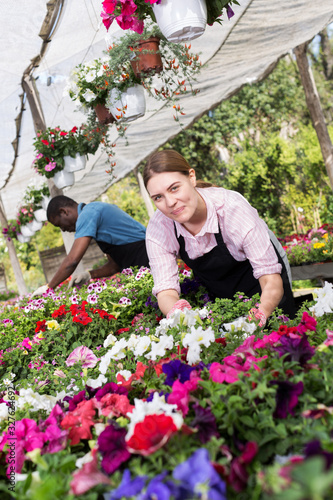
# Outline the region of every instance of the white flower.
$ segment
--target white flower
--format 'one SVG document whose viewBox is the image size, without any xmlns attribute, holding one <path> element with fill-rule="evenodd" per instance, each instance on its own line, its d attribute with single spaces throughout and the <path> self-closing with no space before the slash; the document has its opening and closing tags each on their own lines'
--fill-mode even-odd
<svg viewBox="0 0 333 500">
<path fill-rule="evenodd" d="M 101 373 L 98 377 L 99 378 L 95 379 L 90 378 L 86 381 L 86 385 L 94 389 L 96 389 L 100 387 L 107 382 L 107 378 Z"/>
<path fill-rule="evenodd" d="M 157 357 L 163 357 L 165 354 L 167 349 L 172 349 L 174 342 L 172 335 L 168 336 L 164 335 L 160 337 L 159 342 L 152 342 L 151 346 L 151 350 L 150 352 L 146 354 L 146 358 L 151 359 L 156 362 Z"/>
<path fill-rule="evenodd" d="M 189 346 L 187 353 L 186 359 L 189 365 L 194 365 L 200 362 L 201 360 L 200 356 L 201 350 L 200 345 L 197 343 L 194 344 Z"/>
<path fill-rule="evenodd" d="M 127 342 L 125 339 L 121 339 L 121 340 L 116 342 L 114 346 L 103 356 L 101 358 L 99 369 L 102 374 L 105 374 L 110 363 L 111 359 L 114 360 L 118 360 L 124 358 L 126 355 L 125 350 L 127 346 Z"/>
<path fill-rule="evenodd" d="M 91 294 L 90 293 L 87 297 L 87 302 L 91 304 L 96 304 L 98 301 L 98 295 L 95 293 Z"/>
<path fill-rule="evenodd" d="M 89 103 L 89 102 L 97 98 L 96 94 L 94 94 L 91 90 L 87 89 L 85 93 L 83 95 L 84 100 Z"/>
<path fill-rule="evenodd" d="M 96 71 L 95 69 L 91 69 L 85 74 L 85 78 L 86 82 L 90 83 L 94 81 L 96 78 Z"/>
<path fill-rule="evenodd" d="M 104 341 L 103 346 L 105 348 L 109 347 L 110 345 L 114 345 L 117 340 L 117 337 L 112 334 L 109 334 Z"/>
<path fill-rule="evenodd" d="M 132 352 L 134 351 L 136 346 L 139 341 L 140 337 L 139 335 L 131 334 L 130 338 L 128 340 L 128 349 L 132 351 Z"/>
<path fill-rule="evenodd" d="M 314 290 L 313 293 L 316 302 L 314 306 L 310 307 L 310 311 L 314 313 L 316 317 L 320 317 L 327 313 L 331 313 L 333 310 L 333 286 L 331 283 L 325 282 L 324 287 Z"/>
<path fill-rule="evenodd" d="M 189 347 L 194 344 L 203 345 L 208 348 L 210 344 L 215 341 L 215 337 L 213 329 L 209 326 L 205 331 L 201 326 L 196 328 L 192 325 L 190 333 L 186 334 L 183 340 L 184 347 Z"/>
<path fill-rule="evenodd" d="M 246 316 L 242 316 L 229 323 L 224 323 L 220 331 L 225 334 L 225 331 L 230 332 L 244 332 L 248 336 L 253 334 L 257 327 L 257 326 L 254 322 L 250 322 L 248 321 Z"/>
<path fill-rule="evenodd" d="M 0 403 L 0 422 L 1 422 L 8 419 L 8 407 L 6 403 Z"/>
<path fill-rule="evenodd" d="M 135 347 L 134 354 L 135 357 L 141 356 L 145 351 L 147 351 L 151 343 L 151 340 L 149 336 L 141 336 L 143 337 L 139 337 L 138 341 Z"/>
<path fill-rule="evenodd" d="M 30 388 L 26 389 L 20 389 L 18 398 L 17 399 L 17 408 L 21 409 L 27 404 L 31 405 L 30 411 L 46 410 L 49 414 L 53 408 L 56 404 L 59 398 L 54 396 L 46 395 L 41 395 L 38 393 L 32 392 L 34 391 Z"/>
</svg>

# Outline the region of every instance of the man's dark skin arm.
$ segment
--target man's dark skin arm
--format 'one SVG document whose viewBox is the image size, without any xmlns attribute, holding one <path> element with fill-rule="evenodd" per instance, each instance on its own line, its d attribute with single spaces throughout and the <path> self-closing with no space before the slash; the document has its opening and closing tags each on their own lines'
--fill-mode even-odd
<svg viewBox="0 0 333 500">
<path fill-rule="evenodd" d="M 85 253 L 89 245 L 92 238 L 90 237 L 82 237 L 75 240 L 73 245 L 69 253 L 65 258 L 61 264 L 59 268 L 53 277 L 48 284 L 49 288 L 53 289 L 68 278 L 75 270 Z"/>
<path fill-rule="evenodd" d="M 53 289 L 72 275 L 88 248 L 92 238 L 90 237 L 82 237 L 76 239 L 69 253 L 65 258 L 56 273 L 48 284 L 49 288 Z M 99 278 L 111 276 L 120 271 L 119 267 L 111 257 L 107 254 L 108 262 L 100 268 L 92 270 L 90 272 L 92 278 Z"/>
<path fill-rule="evenodd" d="M 108 261 L 106 264 L 97 269 L 92 270 L 90 271 L 91 277 L 92 279 L 99 278 L 108 277 L 113 275 L 120 271 L 121 270 L 114 260 L 108 255 L 107 254 Z"/>
</svg>

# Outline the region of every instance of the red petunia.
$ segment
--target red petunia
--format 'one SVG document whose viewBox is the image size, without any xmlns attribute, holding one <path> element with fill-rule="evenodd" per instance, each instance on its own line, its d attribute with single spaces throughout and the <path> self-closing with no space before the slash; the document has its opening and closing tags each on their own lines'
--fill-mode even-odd
<svg viewBox="0 0 333 500">
<path fill-rule="evenodd" d="M 66 307 L 65 305 L 61 305 L 58 309 L 54 311 L 51 315 L 54 318 L 60 317 L 65 315 L 71 311 L 66 311 Z"/>
<path fill-rule="evenodd" d="M 144 456 L 147 456 L 153 453 L 163 446 L 168 440 L 177 430 L 177 428 L 171 416 L 163 414 L 158 415 L 154 414 L 152 415 L 146 415 L 143 421 L 139 422 L 135 425 L 133 434 L 127 442 L 127 447 L 131 453 L 137 453 Z"/>
<path fill-rule="evenodd" d="M 42 139 L 41 141 L 44 145 L 48 146 L 49 144 L 50 143 L 46 140 Z"/>
<path fill-rule="evenodd" d="M 68 412 L 64 418 L 61 422 L 61 427 L 64 429 L 70 429 L 69 436 L 71 440 L 71 446 L 75 445 L 79 443 L 81 439 L 92 439 L 91 428 L 94 424 L 95 408 L 95 403 L 93 399 L 87 401 L 85 400 L 80 402 L 74 411 Z"/>
<path fill-rule="evenodd" d="M 36 327 L 35 329 L 35 333 L 44 332 L 46 331 L 46 321 L 45 319 L 41 321 L 37 321 Z"/>
<path fill-rule="evenodd" d="M 126 332 L 127 332 L 131 329 L 129 328 L 120 328 L 122 329 L 118 329 L 115 333 L 116 334 L 120 334 Z"/>
<path fill-rule="evenodd" d="M 83 324 L 83 325 L 87 325 L 88 323 L 92 322 L 92 318 L 85 312 L 78 312 L 80 313 L 74 316 L 73 317 L 73 322 L 77 322 Z"/>
</svg>

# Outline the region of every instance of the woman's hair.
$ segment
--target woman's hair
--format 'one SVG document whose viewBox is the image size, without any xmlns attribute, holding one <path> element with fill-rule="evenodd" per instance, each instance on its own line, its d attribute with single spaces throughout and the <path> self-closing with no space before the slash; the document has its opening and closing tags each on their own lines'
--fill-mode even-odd
<svg viewBox="0 0 333 500">
<path fill-rule="evenodd" d="M 77 202 L 70 198 L 66 196 L 62 195 L 58 195 L 51 199 L 47 207 L 47 217 L 48 221 L 49 221 L 58 215 L 61 208 L 70 207 L 75 207 L 77 204 Z"/>
<path fill-rule="evenodd" d="M 180 154 L 174 150 L 162 150 L 154 153 L 149 157 L 143 171 L 143 180 L 146 188 L 151 177 L 155 174 L 167 172 L 178 172 L 188 177 L 191 168 L 186 159 Z M 197 180 L 196 187 L 210 187 L 214 185 L 212 184 L 201 180 Z"/>
</svg>

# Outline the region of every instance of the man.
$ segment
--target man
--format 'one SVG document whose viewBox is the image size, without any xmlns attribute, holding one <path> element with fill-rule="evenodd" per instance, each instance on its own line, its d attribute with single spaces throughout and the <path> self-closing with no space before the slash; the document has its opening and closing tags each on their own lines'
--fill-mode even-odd
<svg viewBox="0 0 333 500">
<path fill-rule="evenodd" d="M 125 268 L 133 266 L 144 266 L 148 267 L 149 263 L 145 245 L 145 227 L 115 205 L 99 202 L 92 202 L 88 204 L 78 203 L 69 197 L 61 195 L 51 199 L 47 208 L 47 215 L 48 221 L 65 232 L 75 232 L 75 239 L 72 248 L 49 283 L 38 288 L 33 295 L 39 295 L 43 293 L 49 288 L 53 289 L 70 276 L 75 270 L 87 250 L 92 238 L 96 241 L 103 252 L 107 255 L 108 261 L 105 265 L 95 270 L 87 271 L 71 279 L 71 286 L 81 286 L 91 279 L 111 276 Z"/>
</svg>

